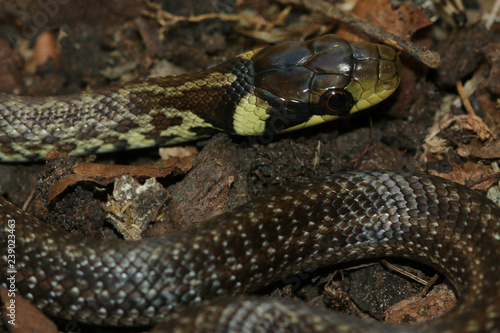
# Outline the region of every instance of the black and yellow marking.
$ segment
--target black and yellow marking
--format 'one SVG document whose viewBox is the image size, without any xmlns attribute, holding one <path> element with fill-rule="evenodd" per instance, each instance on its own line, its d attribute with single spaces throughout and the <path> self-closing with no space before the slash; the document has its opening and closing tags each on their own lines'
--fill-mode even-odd
<svg viewBox="0 0 500 333">
<path fill-rule="evenodd" d="M 390 47 L 374 44 L 347 41 L 337 36 L 329 35 L 306 42 L 290 42 L 244 53 L 220 65 L 199 73 L 150 79 L 139 82 L 125 84 L 120 87 L 86 92 L 76 95 L 44 98 L 0 94 L 0 161 L 21 161 L 43 159 L 52 148 L 75 155 L 81 155 L 180 143 L 207 137 L 218 131 L 239 135 L 259 135 L 270 132 L 280 133 L 318 124 L 371 106 L 388 97 L 399 85 L 400 65 L 396 52 Z"/>
</svg>

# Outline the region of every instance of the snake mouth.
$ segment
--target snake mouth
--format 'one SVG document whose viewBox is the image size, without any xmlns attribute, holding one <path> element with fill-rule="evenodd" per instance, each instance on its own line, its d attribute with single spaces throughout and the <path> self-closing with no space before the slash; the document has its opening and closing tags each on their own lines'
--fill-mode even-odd
<svg viewBox="0 0 500 333">
<path fill-rule="evenodd" d="M 352 113 L 371 107 L 386 99 L 396 90 L 400 83 L 401 63 L 396 51 L 391 47 L 383 45 L 354 42 L 352 44 L 353 54 L 356 64 L 353 69 L 353 80 L 345 89 L 351 93 L 356 101 L 351 110 Z"/>
</svg>

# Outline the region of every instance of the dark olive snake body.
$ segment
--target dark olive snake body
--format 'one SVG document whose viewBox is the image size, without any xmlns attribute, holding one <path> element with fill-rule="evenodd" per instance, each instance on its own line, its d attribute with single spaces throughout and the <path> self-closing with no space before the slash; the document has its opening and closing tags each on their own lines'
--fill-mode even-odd
<svg viewBox="0 0 500 333">
<path fill-rule="evenodd" d="M 161 237 L 133 242 L 87 240 L 73 237 L 26 214 L 4 199 L 0 199 L 1 243 L 4 250 L 15 240 L 15 255 L 0 254 L 0 275 L 2 285 L 9 287 L 8 277 L 15 275 L 17 291 L 49 315 L 67 320 L 105 326 L 146 326 L 166 321 L 157 331 L 198 332 L 500 332 L 500 210 L 492 201 L 465 187 L 436 177 L 389 171 L 361 171 L 341 173 L 307 183 L 298 184 L 257 199 L 230 212 L 214 218 L 197 227 Z M 311 42 L 286 44 L 242 56 L 250 67 L 237 67 L 244 77 L 231 78 L 231 92 L 240 91 L 232 104 L 223 92 L 228 86 L 190 84 L 195 78 L 222 77 L 221 67 L 193 76 L 162 80 L 162 84 L 176 82 L 187 88 L 159 88 L 149 80 L 141 86 L 148 92 L 163 90 L 164 97 L 156 97 L 128 111 L 115 99 L 140 93 L 140 83 L 109 92 L 55 100 L 14 98 L 5 94 L 0 100 L 0 150 L 5 161 L 41 158 L 52 146 L 77 154 L 100 150 L 93 144 L 105 138 L 102 130 L 89 140 L 90 127 L 81 137 L 83 144 L 47 130 L 51 126 L 38 127 L 33 119 L 59 119 L 57 103 L 73 117 L 79 117 L 85 100 L 101 106 L 105 114 L 114 114 L 116 124 L 128 117 L 120 126 L 135 128 L 134 111 L 148 126 L 156 127 L 150 118 L 163 112 L 162 120 L 182 118 L 177 124 L 163 123 L 162 131 L 179 132 L 183 125 L 189 140 L 202 132 L 203 125 L 191 132 L 185 120 L 193 116 L 185 105 L 206 95 L 211 91 L 229 106 L 224 110 L 234 118 L 244 108 L 263 122 L 251 128 L 276 132 L 292 130 L 337 117 L 334 111 L 354 112 L 388 96 L 383 87 L 393 91 L 399 82 L 399 62 L 385 47 L 362 43 L 354 46 L 336 37 L 328 36 Z M 412 258 L 436 268 L 454 283 L 460 297 L 458 305 L 443 318 L 415 326 L 389 326 L 371 323 L 299 304 L 259 298 L 225 298 L 247 293 L 298 272 L 352 260 L 386 256 Z M 137 129 L 131 138 L 120 137 L 123 143 L 110 149 L 133 148 L 139 134 Z M 238 134 L 233 123 L 225 129 L 220 125 L 209 127 Z M 209 107 L 196 116 L 202 118 L 216 111 Z M 61 128 L 81 130 L 72 118 L 73 127 L 63 124 Z M 123 130 L 110 126 L 111 136 Z M 267 121 L 273 117 L 278 130 Z M 292 96 L 299 86 L 308 87 Z M 291 79 L 302 73 L 307 79 Z M 244 81 L 250 90 L 239 89 Z M 159 140 L 151 140 L 150 144 L 164 144 Z M 15 122 L 25 126 L 16 131 Z M 237 111 L 244 98 L 246 106 Z M 171 108 L 174 98 L 179 103 Z"/>
<path fill-rule="evenodd" d="M 445 318 L 417 327 L 416 331 L 451 332 L 491 332 L 500 328 L 499 306 L 500 292 L 499 265 L 500 209 L 490 201 L 466 188 L 435 177 L 417 176 L 405 173 L 373 171 L 338 174 L 316 182 L 293 186 L 278 193 L 260 198 L 233 211 L 206 222 L 200 227 L 155 239 L 132 242 L 88 240 L 77 239 L 28 216 L 4 200 L 0 209 L 2 221 L 16 219 L 16 265 L 19 291 L 47 313 L 56 317 L 102 325 L 146 325 L 162 321 L 170 313 L 202 300 L 245 293 L 292 274 L 329 264 L 376 256 L 396 256 L 411 257 L 437 268 L 453 281 L 460 292 L 460 304 Z M 224 312 L 213 310 L 208 312 L 193 310 L 195 315 L 204 317 L 209 333 L 215 325 L 224 327 L 217 314 Z M 345 321 L 331 323 L 311 319 L 300 331 L 313 332 L 315 326 L 346 325 Z M 186 329 L 196 321 L 189 317 L 180 317 L 186 331 L 203 331 L 199 328 Z M 5 278 L 5 257 L 0 257 L 3 278 Z M 253 324 L 260 325 L 264 317 L 255 317 Z M 315 331 L 331 331 L 326 328 Z"/>
</svg>

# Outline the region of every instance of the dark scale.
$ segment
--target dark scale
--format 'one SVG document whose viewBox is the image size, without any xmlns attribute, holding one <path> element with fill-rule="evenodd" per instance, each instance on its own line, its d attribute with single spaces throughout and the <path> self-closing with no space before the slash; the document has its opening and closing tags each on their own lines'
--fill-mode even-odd
<svg viewBox="0 0 500 333">
<path fill-rule="evenodd" d="M 352 99 L 344 89 L 351 81 L 353 66 L 353 50 L 349 42 L 334 36 L 325 39 L 328 43 L 318 40 L 310 42 L 296 43 L 285 43 L 278 47 L 261 51 L 254 57 L 255 77 L 255 94 L 270 104 L 269 117 L 266 122 L 266 131 L 275 133 L 306 122 L 314 115 L 340 115 L 339 109 L 344 114 L 352 108 Z M 324 96 L 331 96 L 333 91 L 345 91 L 345 99 L 339 98 L 331 99 L 329 103 L 320 103 Z"/>
</svg>

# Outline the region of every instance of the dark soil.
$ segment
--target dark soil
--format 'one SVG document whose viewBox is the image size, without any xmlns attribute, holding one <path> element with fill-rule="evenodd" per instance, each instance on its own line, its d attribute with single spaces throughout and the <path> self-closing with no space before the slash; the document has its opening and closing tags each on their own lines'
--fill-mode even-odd
<svg viewBox="0 0 500 333">
<path fill-rule="evenodd" d="M 474 147 L 475 151 L 497 139 L 479 139 L 476 130 L 461 126 L 457 121 L 437 135 L 447 142 L 448 151 L 424 144 L 432 128 L 443 116 L 434 117 L 445 109 L 450 116 L 467 115 L 463 106 L 446 102 L 457 98 L 455 81 L 466 81 L 477 75 L 480 83 L 469 98 L 477 114 L 495 134 L 499 134 L 500 115 L 489 79 L 490 70 L 499 66 L 491 60 L 500 52 L 498 28 L 487 31 L 479 26 L 466 30 L 444 27 L 447 38 L 437 40 L 431 28 L 422 33 L 433 42 L 431 48 L 440 52 L 443 66 L 436 71 L 427 69 L 402 55 L 406 77 L 395 95 L 373 108 L 335 122 L 275 137 L 271 141 L 220 134 L 209 140 L 190 144 L 201 151 L 195 158 L 193 168 L 186 174 L 168 175 L 158 180 L 167 188 L 163 206 L 142 237 L 154 236 L 202 221 L 267 192 L 302 180 L 315 178 L 342 170 L 385 169 L 451 174 L 462 171 L 475 177 L 463 181 L 469 185 L 489 176 L 500 158 L 500 154 L 482 158 L 473 154 L 464 154 L 460 148 Z M 153 73 L 168 75 L 178 71 L 192 72 L 209 67 L 244 51 L 267 44 L 237 32 L 239 27 L 235 21 L 216 19 L 162 25 L 158 18 L 144 15 L 145 11 L 154 12 L 143 0 L 89 2 L 78 0 L 47 10 L 40 7 L 39 1 L 20 1 L 3 9 L 0 30 L 0 90 L 7 92 L 41 96 L 63 94 L 143 78 Z M 107 238 L 121 238 L 105 217 L 102 207 L 114 186 L 85 182 L 73 184 L 54 199 L 49 201 L 49 192 L 52 185 L 83 159 L 63 158 L 46 163 L 0 165 L 0 187 L 4 195 L 21 207 L 35 190 L 35 203 L 28 206 L 29 211 L 76 234 Z M 378 264 L 353 270 L 333 267 L 303 274 L 286 281 L 275 284 L 260 293 L 275 294 L 325 306 L 329 295 L 321 296 L 325 285 L 332 283 L 349 295 L 333 307 L 356 313 L 355 306 L 370 316 L 383 320 L 385 310 L 391 305 L 420 291 L 422 286 Z M 237 13 L 252 9 L 253 16 L 274 19 L 268 3 L 236 6 L 234 1 L 155 1 L 167 12 L 180 16 L 192 16 L 209 13 Z M 35 72 L 26 71 L 28 49 L 32 49 L 41 32 L 50 32 L 57 38 L 60 49 L 57 57 L 37 66 Z M 158 161 L 157 148 L 124 153 L 109 154 L 95 157 L 95 163 L 138 165 Z M 302 9 L 295 8 L 290 17 L 309 14 Z M 435 272 L 424 268 L 418 274 L 430 278 Z M 401 264 L 422 268 L 414 263 L 396 261 Z"/>
</svg>

